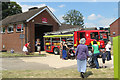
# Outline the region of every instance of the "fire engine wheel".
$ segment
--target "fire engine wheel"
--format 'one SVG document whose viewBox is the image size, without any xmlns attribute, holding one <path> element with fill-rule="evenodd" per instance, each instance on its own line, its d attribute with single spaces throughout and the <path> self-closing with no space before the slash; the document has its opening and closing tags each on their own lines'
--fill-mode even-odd
<svg viewBox="0 0 120 80">
<path fill-rule="evenodd" d="M 59 54 L 59 49 L 58 48 L 54 48 L 53 51 L 54 54 L 57 55 Z"/>
</svg>

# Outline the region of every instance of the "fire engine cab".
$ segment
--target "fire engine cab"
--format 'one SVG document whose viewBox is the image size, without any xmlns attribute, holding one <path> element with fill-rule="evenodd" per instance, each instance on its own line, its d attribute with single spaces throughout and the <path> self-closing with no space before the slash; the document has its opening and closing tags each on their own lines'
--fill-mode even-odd
<svg viewBox="0 0 120 80">
<path fill-rule="evenodd" d="M 63 41 L 67 42 L 67 46 L 70 47 L 71 47 L 75 50 L 80 43 L 80 39 L 83 38 L 87 39 L 86 40 L 85 46 L 86 45 L 87 45 L 90 51 L 93 44 L 93 41 L 97 41 L 97 45 L 98 44 L 100 49 L 104 49 L 105 47 L 105 45 L 108 40 L 108 30 L 97 30 L 96 28 L 93 30 L 89 29 L 91 28 L 82 29 L 78 28 L 74 28 L 72 29 L 68 29 L 63 31 L 59 31 L 53 32 L 45 33 L 44 38 L 44 48 L 46 52 L 53 52 L 55 54 L 59 54 L 60 48 L 60 42 Z"/>
</svg>

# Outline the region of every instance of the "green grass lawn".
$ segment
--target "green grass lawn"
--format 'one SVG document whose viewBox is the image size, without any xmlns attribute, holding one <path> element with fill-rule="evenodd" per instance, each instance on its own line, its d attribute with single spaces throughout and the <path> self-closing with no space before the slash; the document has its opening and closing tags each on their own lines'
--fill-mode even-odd
<svg viewBox="0 0 120 80">
<path fill-rule="evenodd" d="M 0 57 L 38 57 L 47 56 L 44 54 L 39 54 L 41 55 L 37 54 L 32 54 L 28 55 L 17 53 L 13 53 L 1 52 L 0 55 Z"/>
<path fill-rule="evenodd" d="M 80 78 L 80 73 L 76 70 L 78 69 L 56 69 L 52 70 L 34 70 L 36 71 L 30 70 L 23 70 L 25 71 L 20 70 L 8 71 L 3 71 L 2 73 L 2 77 L 5 78 Z M 85 72 L 86 77 L 91 78 L 113 78 L 114 76 L 114 69 L 110 68 L 100 69 L 96 70 L 98 69 L 92 69 L 88 68 L 86 74 Z"/>
</svg>

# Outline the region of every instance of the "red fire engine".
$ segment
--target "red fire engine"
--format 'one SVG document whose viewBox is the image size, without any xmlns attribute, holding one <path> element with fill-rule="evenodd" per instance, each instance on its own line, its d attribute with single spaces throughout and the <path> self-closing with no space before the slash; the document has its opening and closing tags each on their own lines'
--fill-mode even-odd
<svg viewBox="0 0 120 80">
<path fill-rule="evenodd" d="M 44 48 L 46 52 L 53 52 L 55 54 L 59 54 L 60 42 L 62 41 L 66 41 L 68 46 L 69 48 L 69 46 L 73 48 L 75 50 L 80 43 L 81 42 L 79 42 L 81 38 L 85 38 L 86 40 L 85 46 L 86 44 L 89 48 L 90 50 L 91 48 L 91 47 L 93 44 L 94 39 L 96 41 L 97 41 L 98 44 L 101 49 L 103 48 L 104 50 L 105 46 L 105 45 L 108 40 L 108 30 L 95 30 L 97 29 L 92 30 L 85 28 L 87 29 L 82 29 L 76 28 L 74 29 L 70 29 L 62 31 L 50 32 L 45 34 L 44 39 Z"/>
</svg>

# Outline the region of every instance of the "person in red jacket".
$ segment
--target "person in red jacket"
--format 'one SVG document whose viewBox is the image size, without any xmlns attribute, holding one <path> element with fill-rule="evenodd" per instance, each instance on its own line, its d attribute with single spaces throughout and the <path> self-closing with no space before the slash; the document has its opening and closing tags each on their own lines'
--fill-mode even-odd
<svg viewBox="0 0 120 80">
<path fill-rule="evenodd" d="M 29 42 L 25 44 L 23 48 L 23 53 L 24 51 L 27 56 L 28 54 L 28 48 L 30 48 L 29 44 L 30 46 L 30 41 L 27 41 Z"/>
</svg>

